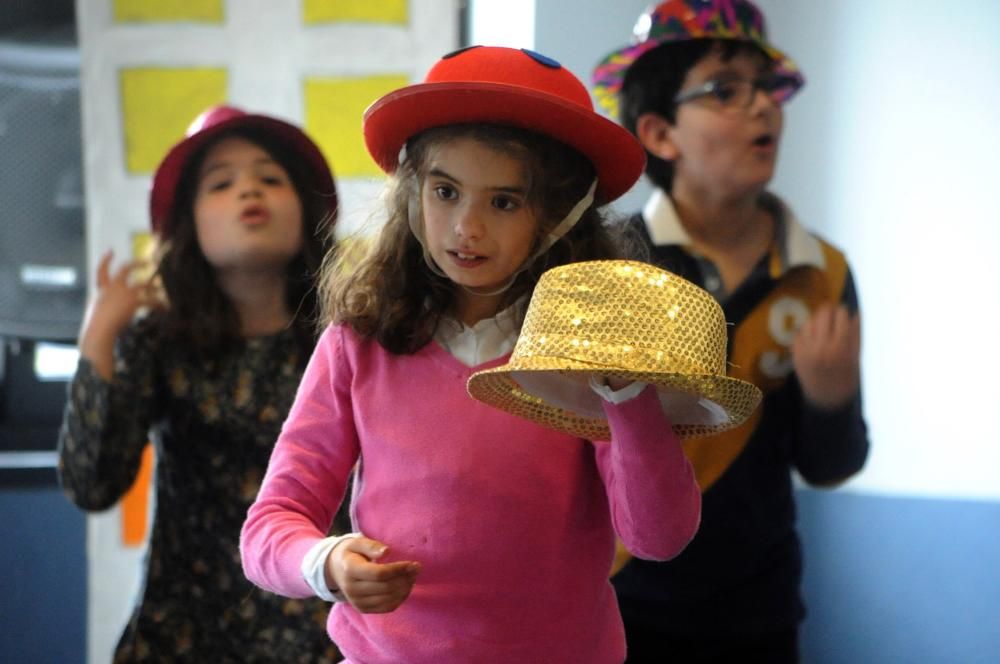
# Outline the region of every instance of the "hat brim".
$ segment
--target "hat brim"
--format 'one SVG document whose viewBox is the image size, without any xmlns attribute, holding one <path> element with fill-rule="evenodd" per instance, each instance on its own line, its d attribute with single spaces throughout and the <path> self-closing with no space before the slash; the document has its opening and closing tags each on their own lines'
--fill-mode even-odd
<svg viewBox="0 0 1000 664">
<path fill-rule="evenodd" d="M 594 112 L 548 94 L 518 86 L 484 82 L 438 82 L 412 85 L 388 94 L 371 105 L 364 114 L 364 135 L 367 148 L 378 165 L 388 173 L 396 170 L 401 149 L 409 138 L 426 129 L 452 124 L 485 123 L 510 125 L 550 136 L 580 151 L 593 163 L 597 171 L 599 199 L 608 203 L 628 191 L 642 174 L 645 164 L 645 152 L 628 130 Z"/>
<path fill-rule="evenodd" d="M 335 214 L 337 209 L 336 188 L 331 170 L 319 147 L 297 126 L 268 116 L 253 114 L 244 114 L 219 122 L 182 140 L 172 147 L 159 165 L 153 177 L 150 198 L 151 227 L 155 233 L 169 234 L 168 224 L 173 212 L 178 185 L 190 158 L 201 148 L 225 132 L 241 129 L 258 129 L 274 135 L 278 140 L 303 157 L 308 164 L 313 180 L 311 184 L 315 191 L 328 199 L 327 206 L 330 214 Z"/>
<path fill-rule="evenodd" d="M 751 415 L 761 401 L 762 392 L 751 383 L 727 376 L 637 371 L 631 371 L 582 362 L 572 359 L 535 356 L 521 360 L 515 365 L 510 364 L 474 373 L 468 380 L 467 389 L 470 396 L 482 402 L 556 430 L 591 440 L 609 440 L 611 435 L 605 418 L 586 415 L 561 407 L 528 391 L 516 379 L 516 374 L 547 373 L 550 377 L 563 376 L 567 382 L 579 383 L 583 377 L 597 374 L 653 384 L 661 394 L 661 400 L 672 392 L 698 398 L 690 401 L 691 407 L 697 407 L 697 399 L 705 399 L 722 408 L 726 416 L 716 423 L 687 423 L 673 422 L 673 429 L 681 438 L 693 438 L 713 435 L 740 425 Z M 689 420 L 695 422 L 701 419 L 693 412 Z"/>
</svg>

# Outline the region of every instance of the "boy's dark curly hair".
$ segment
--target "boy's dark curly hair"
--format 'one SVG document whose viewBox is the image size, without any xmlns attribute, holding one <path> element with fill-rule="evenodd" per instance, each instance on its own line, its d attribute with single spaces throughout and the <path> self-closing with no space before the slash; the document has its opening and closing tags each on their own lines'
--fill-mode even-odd
<svg viewBox="0 0 1000 664">
<path fill-rule="evenodd" d="M 689 71 L 711 53 L 718 53 L 725 62 L 741 54 L 747 53 L 766 56 L 757 46 L 749 42 L 725 39 L 696 39 L 687 41 L 664 44 L 643 54 L 627 70 L 620 93 L 621 120 L 624 127 L 635 135 L 639 117 L 646 113 L 656 113 L 672 124 L 676 123 L 677 104 L 673 101 L 680 90 Z M 647 152 L 646 174 L 655 185 L 667 193 L 671 192 L 674 169 L 672 163 Z"/>
</svg>

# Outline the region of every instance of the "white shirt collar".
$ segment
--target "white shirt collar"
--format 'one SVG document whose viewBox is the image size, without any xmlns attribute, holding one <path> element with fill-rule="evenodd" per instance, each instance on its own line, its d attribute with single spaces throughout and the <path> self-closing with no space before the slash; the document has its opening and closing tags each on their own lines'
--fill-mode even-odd
<svg viewBox="0 0 1000 664">
<path fill-rule="evenodd" d="M 778 197 L 771 194 L 765 194 L 764 204 L 774 212 L 778 227 L 780 253 L 783 273 L 796 266 L 814 266 L 822 270 L 825 266 L 825 258 L 819 240 L 800 224 L 792 211 Z M 661 190 L 657 189 L 644 206 L 642 216 L 653 244 L 658 246 L 671 245 L 688 246 L 691 242 L 690 237 L 684 229 L 671 199 Z"/>
<path fill-rule="evenodd" d="M 472 367 L 501 357 L 512 351 L 517 339 L 519 332 L 515 314 L 520 303 L 516 303 L 491 318 L 480 320 L 472 328 L 453 318 L 444 318 L 435 333 L 434 338 L 447 352 L 467 366 Z"/>
</svg>

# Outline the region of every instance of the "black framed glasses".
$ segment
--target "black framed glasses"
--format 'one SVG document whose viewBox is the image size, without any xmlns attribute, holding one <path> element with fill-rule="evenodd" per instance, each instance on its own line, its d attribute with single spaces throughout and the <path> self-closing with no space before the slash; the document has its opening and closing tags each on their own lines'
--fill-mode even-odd
<svg viewBox="0 0 1000 664">
<path fill-rule="evenodd" d="M 718 79 L 710 80 L 695 88 L 679 92 L 674 98 L 673 102 L 677 105 L 704 98 L 714 106 L 723 110 L 744 111 L 750 108 L 758 90 L 765 92 L 774 102 L 780 105 L 794 89 L 792 82 L 786 77 L 775 73 L 769 72 L 753 80 L 739 79 Z"/>
</svg>

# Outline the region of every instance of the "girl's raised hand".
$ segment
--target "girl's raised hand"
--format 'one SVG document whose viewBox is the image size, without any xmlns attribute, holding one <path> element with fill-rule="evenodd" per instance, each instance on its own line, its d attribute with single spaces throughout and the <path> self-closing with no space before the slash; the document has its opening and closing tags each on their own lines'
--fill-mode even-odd
<svg viewBox="0 0 1000 664">
<path fill-rule="evenodd" d="M 411 561 L 381 563 L 375 562 L 386 553 L 387 547 L 383 543 L 363 537 L 346 539 L 333 549 L 326 562 L 325 571 L 328 586 L 337 588 L 356 609 L 363 613 L 386 613 L 395 610 L 409 596 L 421 567 L 419 563 Z"/>
<path fill-rule="evenodd" d="M 115 341 L 132 319 L 138 309 L 144 306 L 158 306 L 162 301 L 150 280 L 135 283 L 129 278 L 138 269 L 144 267 L 143 263 L 134 261 L 124 264 L 112 274 L 110 266 L 114 254 L 109 250 L 102 257 L 97 269 L 97 292 L 87 308 L 79 341 L 80 354 L 90 360 L 99 374 L 108 381 L 113 374 L 113 352 Z"/>
<path fill-rule="evenodd" d="M 860 319 L 857 314 L 851 315 L 845 307 L 826 304 L 818 308 L 798 332 L 792 345 L 793 363 L 805 396 L 812 403 L 823 408 L 834 409 L 845 405 L 857 393 L 860 383 Z"/>
</svg>

